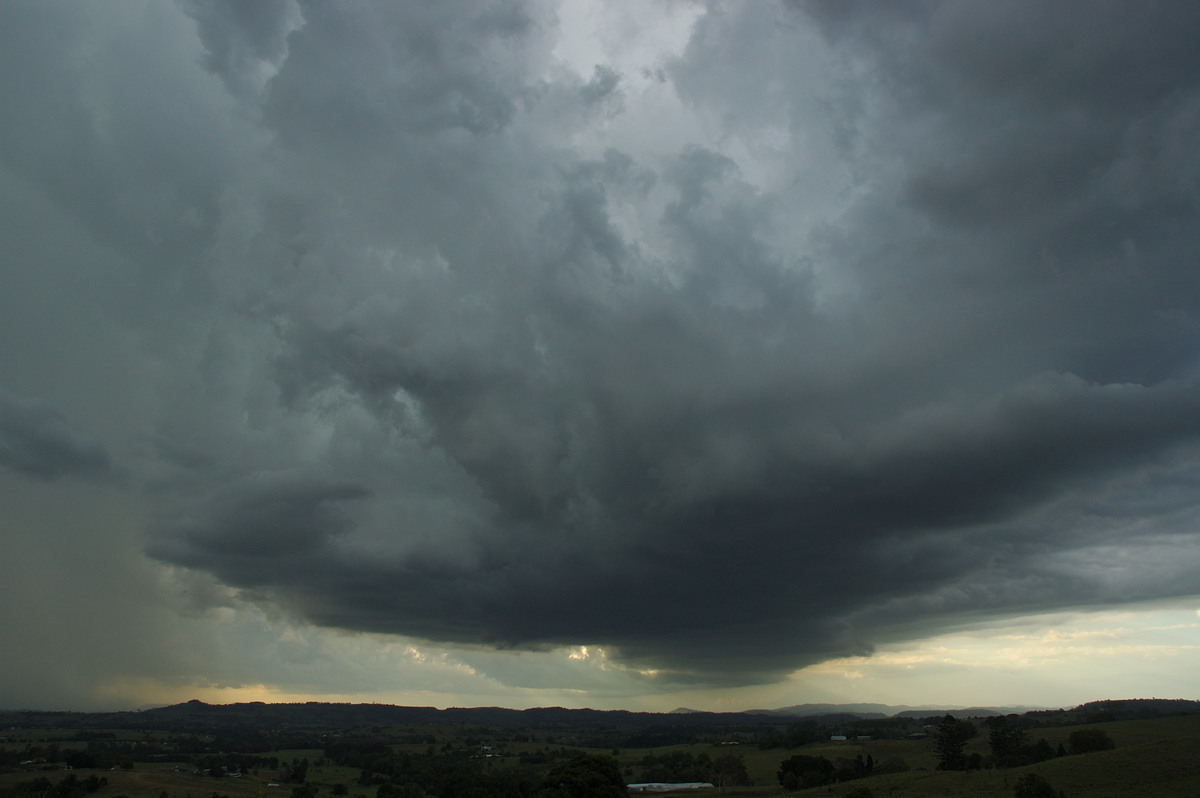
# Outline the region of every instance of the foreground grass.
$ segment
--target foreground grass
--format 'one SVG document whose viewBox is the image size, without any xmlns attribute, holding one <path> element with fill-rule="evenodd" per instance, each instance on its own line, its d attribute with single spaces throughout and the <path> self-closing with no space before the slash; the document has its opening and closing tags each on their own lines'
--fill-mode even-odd
<svg viewBox="0 0 1200 798">
<path fill-rule="evenodd" d="M 790 793 L 798 798 L 814 796 L 841 796 L 859 786 L 868 786 L 876 798 L 1012 798 L 1015 783 L 1022 773 L 1031 772 L 1041 775 L 1069 798 L 1200 798 L 1200 715 L 1170 718 L 1106 723 L 1101 725 L 1118 746 L 1115 750 L 1058 758 L 1024 768 L 957 773 L 923 770 L 875 777 L 845 784 Z M 1054 746 L 1067 740 L 1071 732 L 1083 727 L 1063 727 L 1031 730 L 1031 739 L 1043 737 Z M 783 791 L 759 795 L 786 795 Z"/>
</svg>

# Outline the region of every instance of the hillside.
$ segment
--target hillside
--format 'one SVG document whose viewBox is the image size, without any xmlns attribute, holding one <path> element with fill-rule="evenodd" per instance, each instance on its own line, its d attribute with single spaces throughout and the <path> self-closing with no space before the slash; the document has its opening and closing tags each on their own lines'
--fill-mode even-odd
<svg viewBox="0 0 1200 798">
<path fill-rule="evenodd" d="M 868 786 L 875 798 L 928 798 L 1012 798 L 1016 781 L 1024 773 L 1037 773 L 1069 798 L 1195 798 L 1200 792 L 1200 714 L 1147 720 L 1115 721 L 1100 726 L 1117 744 L 1114 750 L 1056 758 L 1039 764 L 1021 768 L 960 772 L 941 772 L 931 769 L 881 776 L 832 788 L 825 787 L 791 793 L 797 797 L 843 795 L 856 786 Z M 1071 732 L 1083 727 L 1071 727 L 1036 729 L 1035 736 L 1044 737 L 1053 745 L 1066 741 Z M 972 747 L 986 751 L 986 742 L 976 739 Z"/>
<path fill-rule="evenodd" d="M 696 713 L 681 716 L 554 709 L 529 710 L 404 708 L 371 705 L 257 704 L 214 706 L 195 702 L 136 713 L 0 713 L 6 732 L 0 736 L 0 798 L 185 798 L 189 796 L 301 798 L 341 794 L 347 798 L 394 798 L 394 788 L 419 784 L 424 794 L 452 798 L 500 793 L 525 798 L 549 768 L 582 752 L 612 755 L 628 781 L 694 781 L 720 760 L 741 761 L 752 786 L 727 788 L 726 794 L 749 796 L 846 796 L 866 787 L 875 798 L 972 797 L 1011 798 L 1016 780 L 1024 773 L 1038 773 L 1071 798 L 1200 797 L 1200 714 L 1163 715 L 1167 708 L 1188 709 L 1190 704 L 1137 701 L 1104 711 L 1141 712 L 1151 717 L 1078 725 L 1050 725 L 1048 720 L 1097 711 L 1094 706 L 1055 714 L 1029 713 L 1021 719 L 1031 742 L 1044 739 L 1049 747 L 1071 746 L 1071 734 L 1085 728 L 1102 730 L 1115 744 L 1114 750 L 1059 756 L 1028 767 L 992 769 L 985 723 L 965 748 L 985 761 L 983 770 L 952 772 L 936 771 L 937 757 L 932 737 L 851 735 L 845 740 L 830 739 L 841 727 L 800 726 L 771 717 Z M 859 760 L 875 764 L 862 778 L 789 793 L 776 778 L 783 762 L 796 755 L 826 759 L 841 771 Z M 338 719 L 376 723 L 338 727 L 330 722 Z M 105 719 L 137 724 L 119 727 L 99 725 Z M 38 725 L 18 726 L 13 719 L 37 719 Z"/>
</svg>

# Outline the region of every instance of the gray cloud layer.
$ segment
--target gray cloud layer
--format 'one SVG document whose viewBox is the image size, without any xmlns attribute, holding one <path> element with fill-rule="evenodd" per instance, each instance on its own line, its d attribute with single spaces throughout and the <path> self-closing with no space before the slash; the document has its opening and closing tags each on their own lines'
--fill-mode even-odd
<svg viewBox="0 0 1200 798">
<path fill-rule="evenodd" d="M 62 415 L 50 408 L 19 399 L 0 391 L 0 464 L 24 475 L 51 480 L 66 476 L 98 477 L 108 473 L 111 468 L 110 458 L 100 445 L 82 439 Z"/>
<path fill-rule="evenodd" d="M 4 80 L 6 105 L 27 109 L 3 123 L 4 162 L 123 258 L 98 301 L 123 318 L 155 364 L 154 408 L 134 457 L 159 510 L 146 551 L 155 559 L 202 572 L 318 624 L 505 648 L 594 643 L 671 681 L 763 680 L 811 662 L 989 616 L 1199 594 L 1191 487 L 1199 476 L 1196 296 L 1200 11 L 1179 3 L 761 3 L 711 8 L 699 17 L 685 52 L 649 73 L 675 92 L 687 135 L 639 116 L 633 75 L 605 65 L 581 79 L 556 60 L 554 9 L 543 3 L 353 5 L 283 2 L 121 6 L 122 16 L 52 4 L 15 4 L 4 50 L 27 77 Z M 73 443 L 59 418 L 9 401 L 0 417 L 4 463 L 36 477 L 107 465 L 103 452 Z"/>
</svg>

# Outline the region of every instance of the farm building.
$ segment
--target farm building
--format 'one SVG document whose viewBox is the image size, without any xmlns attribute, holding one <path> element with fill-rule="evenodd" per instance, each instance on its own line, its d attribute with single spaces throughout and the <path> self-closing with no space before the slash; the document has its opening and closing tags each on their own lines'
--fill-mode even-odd
<svg viewBox="0 0 1200 798">
<path fill-rule="evenodd" d="M 651 782 L 653 783 L 636 783 L 627 785 L 627 789 L 632 793 L 652 793 L 690 790 L 715 789 L 714 784 L 707 782 L 695 782 L 673 783 Z"/>
</svg>

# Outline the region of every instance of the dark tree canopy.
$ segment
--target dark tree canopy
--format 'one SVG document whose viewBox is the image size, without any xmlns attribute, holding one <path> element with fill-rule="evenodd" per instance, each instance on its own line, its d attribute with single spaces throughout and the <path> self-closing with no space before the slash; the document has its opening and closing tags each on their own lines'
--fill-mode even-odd
<svg viewBox="0 0 1200 798">
<path fill-rule="evenodd" d="M 777 774 L 780 784 L 786 789 L 805 789 L 831 783 L 835 773 L 835 766 L 828 758 L 817 756 L 795 755 L 782 762 Z"/>
<path fill-rule="evenodd" d="M 750 784 L 750 779 L 742 757 L 732 754 L 727 754 L 718 757 L 713 761 L 709 773 L 711 782 L 720 789 L 729 786 L 745 786 Z"/>
<path fill-rule="evenodd" d="M 1045 778 L 1036 773 L 1025 773 L 1017 780 L 1014 791 L 1015 798 L 1062 798 L 1063 793 L 1055 790 Z"/>
<path fill-rule="evenodd" d="M 1068 746 L 1071 754 L 1080 754 L 1113 749 L 1116 745 L 1109 735 L 1101 729 L 1093 728 L 1075 730 L 1068 736 Z"/>
<path fill-rule="evenodd" d="M 942 720 L 935 731 L 935 751 L 938 757 L 938 770 L 967 770 L 967 759 L 964 753 L 965 743 L 975 732 L 975 727 L 970 723 L 961 721 L 951 715 L 947 714 Z"/>
<path fill-rule="evenodd" d="M 536 798 L 628 798 L 626 786 L 616 761 L 608 756 L 585 754 L 554 766 L 543 780 L 541 786 L 536 794 Z"/>
<path fill-rule="evenodd" d="M 1022 760 L 1022 751 L 1026 744 L 1026 730 L 1012 723 L 1008 718 L 1001 716 L 988 718 L 986 722 L 989 728 L 988 741 L 996 766 L 1005 768 L 1018 766 L 1024 764 Z"/>
</svg>

